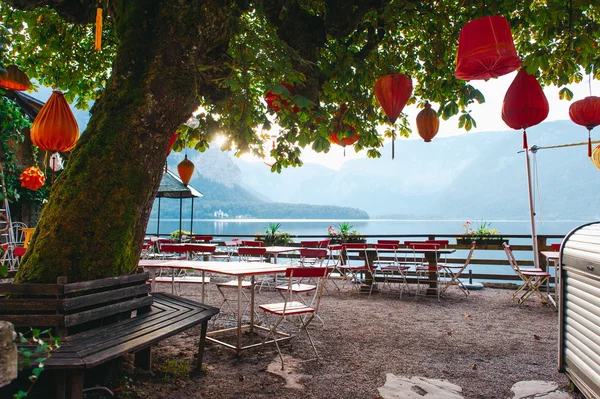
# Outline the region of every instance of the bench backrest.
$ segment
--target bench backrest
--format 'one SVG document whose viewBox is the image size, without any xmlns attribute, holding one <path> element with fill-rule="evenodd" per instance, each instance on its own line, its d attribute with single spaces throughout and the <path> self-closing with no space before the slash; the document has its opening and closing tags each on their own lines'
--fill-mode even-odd
<svg viewBox="0 0 600 399">
<path fill-rule="evenodd" d="M 0 319 L 8 321 L 19 327 L 52 328 L 55 336 L 66 336 L 119 320 L 132 317 L 133 312 L 144 312 L 149 311 L 153 301 L 147 281 L 149 277 L 148 272 L 131 275 L 67 284 L 64 277 L 59 278 L 57 284 L 0 284 Z"/>
</svg>

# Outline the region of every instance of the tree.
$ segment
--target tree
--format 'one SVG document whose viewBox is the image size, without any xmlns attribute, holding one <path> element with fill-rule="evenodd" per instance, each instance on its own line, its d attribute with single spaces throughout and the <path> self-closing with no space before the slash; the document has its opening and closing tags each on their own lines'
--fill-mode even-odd
<svg viewBox="0 0 600 399">
<path fill-rule="evenodd" d="M 361 136 L 354 148 L 368 150 L 368 156 L 377 157 L 384 139 L 375 129 L 387 120 L 372 97 L 375 79 L 396 70 L 412 77 L 415 89 L 410 103 L 434 102 L 445 119 L 458 114 L 463 125 L 472 125 L 468 107 L 485 99 L 474 87 L 453 77 L 458 32 L 465 23 L 483 15 L 504 14 L 510 21 L 518 51 L 529 71 L 536 73 L 543 84 L 564 85 L 582 80 L 582 71 L 600 76 L 593 66 L 600 64 L 598 52 L 600 5 L 591 1 L 496 1 L 481 9 L 478 2 L 463 0 L 414 1 L 410 0 L 230 0 L 224 1 L 112 0 L 104 11 L 103 50 L 93 51 L 93 25 L 96 3 L 73 0 L 0 0 L 0 16 L 5 23 L 5 50 L 0 59 L 3 65 L 16 64 L 41 83 L 59 88 L 79 107 L 86 107 L 89 100 L 95 100 L 89 124 L 69 158 L 67 166 L 52 188 L 50 199 L 43 211 L 32 244 L 16 277 L 19 282 L 53 282 L 58 275 L 67 275 L 72 282 L 115 275 L 134 271 L 166 156 L 167 142 L 175 129 L 179 134 L 175 150 L 188 146 L 203 151 L 218 131 L 228 136 L 225 148 L 261 153 L 265 137 L 273 119 L 284 131 L 277 137 L 274 172 L 286 166 L 301 166 L 300 149 L 309 145 L 317 151 L 329 151 L 328 135 L 334 126 L 354 126 Z M 283 99 L 278 113 L 268 110 L 262 99 L 269 90 Z M 410 134 L 409 122 L 403 117 L 388 135 Z M 193 113 L 200 124 L 194 128 L 184 124 Z M 348 105 L 348 111 L 339 116 L 342 104 Z M 280 82 L 293 85 L 294 94 Z M 350 135 L 350 129 L 342 129 L 341 136 Z"/>
</svg>

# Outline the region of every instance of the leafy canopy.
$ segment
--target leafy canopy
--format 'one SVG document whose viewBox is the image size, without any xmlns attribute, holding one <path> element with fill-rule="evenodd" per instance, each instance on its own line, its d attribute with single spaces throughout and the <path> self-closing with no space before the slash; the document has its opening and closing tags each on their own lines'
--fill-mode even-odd
<svg viewBox="0 0 600 399">
<path fill-rule="evenodd" d="M 373 95 L 373 86 L 378 77 L 392 72 L 403 73 L 413 78 L 414 91 L 409 103 L 423 105 L 427 100 L 438 105 L 438 112 L 444 120 L 458 115 L 458 125 L 468 130 L 477 125 L 469 112 L 471 106 L 485 101 L 484 95 L 466 82 L 454 78 L 455 60 L 460 29 L 465 23 L 485 15 L 503 15 L 510 21 L 517 50 L 529 72 L 535 73 L 542 84 L 563 87 L 559 96 L 570 101 L 572 94 L 565 85 L 583 80 L 583 73 L 599 78 L 600 54 L 597 50 L 600 40 L 600 5 L 597 1 L 527 0 L 497 0 L 481 8 L 481 2 L 465 0 L 410 1 L 398 0 L 344 1 L 340 0 L 252 1 L 238 0 L 233 18 L 229 44 L 221 65 L 198 65 L 198 76 L 209 76 L 212 68 L 226 68 L 229 72 L 225 78 L 211 82 L 228 93 L 222 98 L 208 98 L 206 93 L 197 92 L 201 107 L 195 116 L 199 123 L 180 126 L 174 149 L 179 151 L 185 146 L 204 151 L 218 133 L 228 137 L 222 148 L 261 154 L 268 149 L 264 144 L 273 133 L 278 134 L 272 171 L 280 171 L 282 167 L 302 165 L 300 148 L 310 147 L 319 152 L 328 152 L 330 131 L 337 126 L 339 138 L 353 135 L 349 126 L 354 126 L 360 135 L 355 150 L 367 149 L 369 157 L 379 157 L 384 138 L 375 128 L 389 124 Z M 94 25 L 92 20 L 44 7 L 45 1 L 35 0 L 36 5 L 22 6 L 23 1 L 0 0 L 0 17 L 5 27 L 0 65 L 17 64 L 39 83 L 64 90 L 67 98 L 82 109 L 99 96 L 111 72 L 111 64 L 119 45 L 114 29 L 119 17 L 112 8 L 105 11 L 102 51 L 93 51 Z M 409 121 L 403 115 L 383 136 L 408 136 L 411 131 Z M 269 90 L 291 104 L 275 113 L 267 108 L 264 97 Z M 340 117 L 339 110 L 343 103 L 349 110 Z M 282 83 L 294 84 L 293 95 Z M 274 123 L 281 127 L 281 132 L 274 132 Z M 78 16 L 94 14 L 81 12 Z"/>
</svg>

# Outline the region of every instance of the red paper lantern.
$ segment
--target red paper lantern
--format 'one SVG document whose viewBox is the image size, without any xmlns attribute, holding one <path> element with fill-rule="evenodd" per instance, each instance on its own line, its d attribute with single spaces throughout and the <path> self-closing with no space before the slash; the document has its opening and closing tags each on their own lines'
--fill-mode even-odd
<svg viewBox="0 0 600 399">
<path fill-rule="evenodd" d="M 374 89 L 374 93 L 376 98 L 383 109 L 391 124 L 394 124 L 400 114 L 405 106 L 413 91 L 412 80 L 407 76 L 400 74 L 389 74 L 378 79 L 375 84 Z"/>
<path fill-rule="evenodd" d="M 7 89 L 18 91 L 22 91 L 30 89 L 31 84 L 26 74 L 20 70 L 17 66 L 11 65 L 6 68 L 6 72 L 0 74 L 0 87 Z"/>
<path fill-rule="evenodd" d="M 30 136 L 33 143 L 41 149 L 53 152 L 63 152 L 71 150 L 75 145 L 79 136 L 79 131 L 77 123 L 73 114 L 62 92 L 58 91 L 53 91 L 51 97 L 41 109 L 35 119 L 30 130 Z"/>
<path fill-rule="evenodd" d="M 41 170 L 35 166 L 31 166 L 23 170 L 19 178 L 21 182 L 21 186 L 31 190 L 36 191 L 44 185 L 45 181 L 45 176 Z"/>
<path fill-rule="evenodd" d="M 507 74 L 519 68 L 523 64 L 517 55 L 508 21 L 503 16 L 487 16 L 470 22 L 463 26 L 460 33 L 456 65 L 455 77 L 462 80 L 486 80 Z"/>
<path fill-rule="evenodd" d="M 344 115 L 348 108 L 345 104 L 340 106 L 340 110 L 336 114 L 336 119 L 333 124 L 333 130 L 330 131 L 330 138 L 329 136 L 331 142 L 344 147 L 344 156 L 345 154 L 345 147 L 351 145 L 355 143 L 359 140 L 359 136 L 357 132 L 355 127 L 342 122 L 341 119 L 343 115 Z M 339 135 L 342 131 L 351 132 L 349 136 L 342 137 Z"/>
<path fill-rule="evenodd" d="M 438 133 L 439 127 L 439 118 L 435 110 L 432 109 L 430 104 L 426 102 L 424 109 L 420 111 L 416 118 L 416 121 L 418 133 L 424 140 L 426 142 L 431 142 L 432 138 Z"/>
<path fill-rule="evenodd" d="M 592 96 L 587 97 L 572 104 L 569 109 L 569 115 L 571 120 L 575 123 L 583 126 L 588 129 L 588 156 L 592 157 L 591 132 L 592 129 L 600 124 L 600 97 Z"/>
<path fill-rule="evenodd" d="M 502 118 L 505 123 L 513 129 L 524 129 L 523 136 L 523 148 L 528 149 L 527 138 L 525 129 L 538 124 L 544 120 L 549 115 L 549 105 L 546 97 L 540 85 L 534 75 L 529 75 L 524 67 L 519 72 L 505 94 L 502 109 Z"/>
<path fill-rule="evenodd" d="M 194 171 L 195 167 L 192 161 L 188 160 L 187 156 L 186 154 L 184 160 L 179 163 L 177 167 L 178 173 L 184 185 L 188 185 L 189 181 L 190 181 Z"/>
<path fill-rule="evenodd" d="M 172 146 L 177 139 L 177 134 L 175 133 L 174 132 L 170 139 L 168 145 L 167 153 L 167 157 L 171 152 L 171 150 Z"/>
<path fill-rule="evenodd" d="M 274 112 L 278 112 L 282 109 L 288 108 L 291 102 L 288 100 L 281 98 L 281 95 L 273 93 L 271 90 L 265 95 L 265 100 L 269 109 L 273 110 Z M 294 94 L 294 86 L 285 82 L 281 82 L 280 85 L 284 86 L 289 92 L 292 97 Z M 299 108 L 297 105 L 293 105 L 291 112 L 295 113 L 299 112 Z"/>
</svg>

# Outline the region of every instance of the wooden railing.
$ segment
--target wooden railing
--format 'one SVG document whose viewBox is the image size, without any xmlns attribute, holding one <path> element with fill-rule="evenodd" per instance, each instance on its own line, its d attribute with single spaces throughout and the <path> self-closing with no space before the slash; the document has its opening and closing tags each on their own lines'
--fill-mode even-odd
<svg viewBox="0 0 600 399">
<path fill-rule="evenodd" d="M 518 281 L 519 279 L 511 269 L 501 243 L 495 244 L 479 245 L 476 249 L 469 267 L 472 271 L 471 277 L 475 280 L 488 282 L 509 281 Z M 464 264 L 470 245 L 456 243 L 457 234 L 418 234 L 416 235 L 362 235 L 367 239 L 367 243 L 376 243 L 378 239 L 399 239 L 401 244 L 405 241 L 444 240 L 450 241 L 448 247 L 456 249 L 456 252 L 443 259 L 446 263 Z M 534 266 L 532 250 L 531 235 L 509 235 L 503 234 L 502 237 L 509 240 L 509 244 L 514 252 L 517 262 L 521 266 L 530 267 Z M 537 235 L 538 251 L 551 251 L 551 244 L 560 243 L 564 237 L 563 235 Z M 329 237 L 321 235 L 299 235 L 293 237 L 296 242 L 288 244 L 292 246 L 299 246 L 300 240 L 324 239 Z M 213 235 L 213 240 L 217 241 L 230 239 L 233 235 Z M 539 266 L 544 269 L 548 266 L 542 254 L 537 254 L 539 261 Z M 299 254 L 279 254 L 279 259 L 292 258 L 297 258 Z M 234 235 L 241 239 L 253 239 L 255 235 Z M 358 258 L 352 256 L 349 260 L 357 260 Z"/>
</svg>

